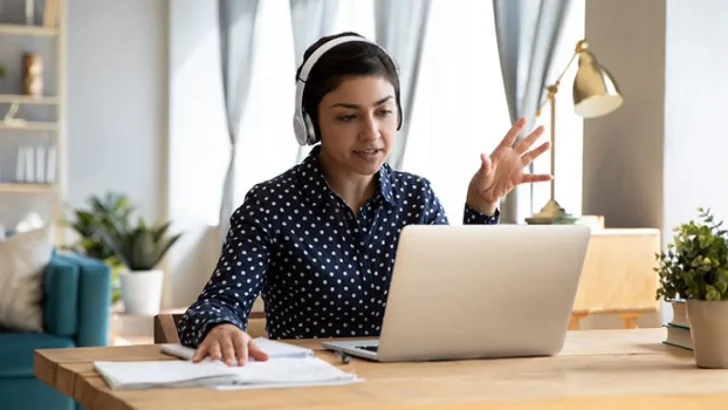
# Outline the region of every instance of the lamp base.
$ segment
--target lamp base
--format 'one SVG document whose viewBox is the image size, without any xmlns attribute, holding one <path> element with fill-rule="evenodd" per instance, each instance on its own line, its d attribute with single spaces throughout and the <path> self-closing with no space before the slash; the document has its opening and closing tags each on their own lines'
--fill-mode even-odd
<svg viewBox="0 0 728 410">
<path fill-rule="evenodd" d="M 540 212 L 529 218 L 525 218 L 527 223 L 532 225 L 555 224 L 572 224 L 577 222 L 579 218 L 567 213 L 554 199 L 550 199 Z"/>
</svg>

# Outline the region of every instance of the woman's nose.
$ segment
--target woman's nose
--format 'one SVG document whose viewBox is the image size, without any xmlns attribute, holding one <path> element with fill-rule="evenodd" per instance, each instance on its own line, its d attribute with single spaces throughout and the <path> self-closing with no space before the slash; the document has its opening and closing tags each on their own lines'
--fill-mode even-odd
<svg viewBox="0 0 728 410">
<path fill-rule="evenodd" d="M 373 117 L 369 117 L 362 121 L 362 126 L 359 134 L 361 140 L 375 140 L 379 138 L 379 134 L 378 125 L 376 121 Z"/>
</svg>

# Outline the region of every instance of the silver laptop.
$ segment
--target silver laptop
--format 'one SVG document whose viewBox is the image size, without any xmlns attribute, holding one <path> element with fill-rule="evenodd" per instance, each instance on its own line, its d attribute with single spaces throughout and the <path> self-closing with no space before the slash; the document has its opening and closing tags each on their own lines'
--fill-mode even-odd
<svg viewBox="0 0 728 410">
<path fill-rule="evenodd" d="M 347 340 L 333 339 L 322 342 L 323 347 L 343 354 L 382 362 L 451 360 L 555 355 L 562 349 L 591 234 L 589 227 L 577 225 L 466 225 L 460 226 L 438 225 L 409 225 L 402 230 L 380 336 L 376 339 Z"/>
</svg>

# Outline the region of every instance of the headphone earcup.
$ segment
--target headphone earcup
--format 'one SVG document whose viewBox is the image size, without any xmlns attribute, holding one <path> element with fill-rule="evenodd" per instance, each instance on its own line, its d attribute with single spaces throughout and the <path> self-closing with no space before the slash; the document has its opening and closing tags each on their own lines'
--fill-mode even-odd
<svg viewBox="0 0 728 410">
<path fill-rule="evenodd" d="M 398 118 L 398 122 L 397 131 L 401 130 L 403 123 L 404 119 L 404 115 L 402 107 L 398 96 L 397 98 Z"/>
<path fill-rule="evenodd" d="M 313 123 L 309 115 L 305 112 L 303 112 L 303 116 L 305 123 L 306 134 L 306 138 L 307 144 L 312 145 L 317 142 L 316 133 Z"/>
<path fill-rule="evenodd" d="M 294 134 L 299 145 L 303 146 L 307 144 L 308 140 L 308 134 L 305 120 L 298 115 L 294 115 L 293 122 Z"/>
</svg>

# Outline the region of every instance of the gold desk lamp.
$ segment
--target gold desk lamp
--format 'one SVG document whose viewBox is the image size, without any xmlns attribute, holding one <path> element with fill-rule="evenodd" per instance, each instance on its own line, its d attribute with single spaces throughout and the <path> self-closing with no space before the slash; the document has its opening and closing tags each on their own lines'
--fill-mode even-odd
<svg viewBox="0 0 728 410">
<path fill-rule="evenodd" d="M 577 56 L 579 56 L 579 67 L 576 74 L 573 87 L 573 100 L 576 113 L 585 118 L 599 117 L 610 113 L 622 105 L 623 99 L 616 84 L 608 71 L 598 63 L 595 56 L 587 50 L 589 44 L 584 40 L 580 40 L 576 46 L 575 52 L 564 70 L 553 85 L 547 87 L 548 92 L 547 99 L 538 108 L 535 117 L 539 117 L 543 108 L 549 102 L 551 106 L 551 123 L 550 127 L 551 139 L 551 175 L 555 176 L 555 97 L 562 78 Z M 555 177 L 550 182 L 550 199 L 540 212 L 525 220 L 529 224 L 572 223 L 577 219 L 566 212 L 555 199 Z"/>
</svg>

